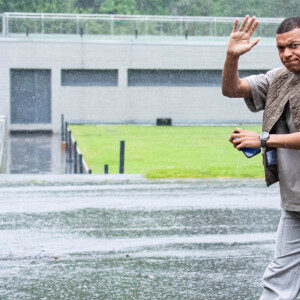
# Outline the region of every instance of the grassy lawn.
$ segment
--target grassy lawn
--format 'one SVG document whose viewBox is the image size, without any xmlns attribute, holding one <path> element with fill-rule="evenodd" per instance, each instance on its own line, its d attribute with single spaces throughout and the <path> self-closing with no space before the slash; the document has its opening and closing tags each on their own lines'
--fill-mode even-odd
<svg viewBox="0 0 300 300">
<path fill-rule="evenodd" d="M 263 178 L 263 166 L 261 153 L 250 159 L 245 157 L 243 153 L 236 150 L 227 140 L 235 127 L 231 126 L 210 127 L 202 126 L 189 126 L 185 127 L 116 125 L 108 126 L 84 125 L 72 125 L 70 127 L 87 164 L 94 174 L 104 174 L 104 164 L 109 164 L 109 173 L 119 173 L 119 149 L 121 140 L 125 140 L 125 174 L 142 174 L 148 178 L 244 178 Z M 243 126 L 244 129 L 260 132 L 261 126 Z"/>
</svg>

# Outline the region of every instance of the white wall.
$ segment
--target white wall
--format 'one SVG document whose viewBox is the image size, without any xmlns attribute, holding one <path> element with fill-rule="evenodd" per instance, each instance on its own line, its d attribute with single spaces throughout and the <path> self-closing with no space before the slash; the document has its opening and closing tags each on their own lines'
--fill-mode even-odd
<svg viewBox="0 0 300 300">
<path fill-rule="evenodd" d="M 253 114 L 248 111 L 242 99 L 227 99 L 221 95 L 221 87 L 127 87 L 127 69 L 131 68 L 142 69 L 215 69 L 222 70 L 226 51 L 226 42 L 150 42 L 128 41 L 98 41 L 76 40 L 72 41 L 52 40 L 35 40 L 30 38 L 24 39 L 16 39 L 4 38 L 0 39 L 0 97 L 1 101 L 0 110 L 0 115 L 6 115 L 8 128 L 13 130 L 24 129 L 51 129 L 56 132 L 60 131 L 61 114 L 65 114 L 65 120 L 108 122 L 155 122 L 157 117 L 171 117 L 174 124 L 191 123 L 217 123 L 227 122 L 234 123 L 261 122 L 261 113 Z M 10 124 L 10 68 L 51 69 L 52 73 L 52 123 L 48 125 L 38 124 Z M 119 87 L 83 87 L 61 86 L 61 69 L 119 69 Z M 269 42 L 262 42 L 254 48 L 252 52 L 245 54 L 240 61 L 240 68 L 245 69 L 269 69 L 280 66 L 275 43 Z"/>
</svg>

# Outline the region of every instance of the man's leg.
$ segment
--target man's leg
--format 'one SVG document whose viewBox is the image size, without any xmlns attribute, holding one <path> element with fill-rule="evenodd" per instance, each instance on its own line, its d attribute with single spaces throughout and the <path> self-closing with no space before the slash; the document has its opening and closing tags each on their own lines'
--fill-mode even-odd
<svg viewBox="0 0 300 300">
<path fill-rule="evenodd" d="M 300 212 L 294 212 L 282 210 L 280 222 L 278 228 L 274 254 L 274 258 L 265 271 L 263 278 L 264 290 L 260 300 L 291 300 L 296 299 L 300 289 Z"/>
</svg>

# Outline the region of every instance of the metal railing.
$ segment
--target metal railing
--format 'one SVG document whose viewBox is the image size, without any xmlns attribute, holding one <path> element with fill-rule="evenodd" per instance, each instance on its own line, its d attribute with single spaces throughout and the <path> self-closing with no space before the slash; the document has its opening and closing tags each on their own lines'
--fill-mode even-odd
<svg viewBox="0 0 300 300">
<path fill-rule="evenodd" d="M 22 37 L 31 36 L 44 38 L 47 37 L 64 37 L 107 38 L 159 38 L 178 37 L 185 38 L 210 37 L 217 37 L 228 36 L 232 30 L 233 23 L 235 19 L 234 17 L 203 17 L 155 16 L 133 15 L 113 15 L 79 14 L 62 14 L 40 13 L 3 13 L 1 16 L 1 28 L 3 37 Z M 274 37 L 276 29 L 283 18 L 259 18 L 260 24 L 257 31 L 257 36 Z"/>
<path fill-rule="evenodd" d="M 66 173 L 82 174 L 84 173 L 91 174 L 92 170 L 88 168 L 88 166 L 84 159 L 82 154 L 78 146 L 77 147 L 77 142 L 72 135 L 71 131 L 68 127 L 68 122 L 64 122 L 64 117 L 62 114 L 61 119 L 61 136 L 62 148 L 65 152 L 66 164 L 67 162 L 66 169 Z"/>
</svg>

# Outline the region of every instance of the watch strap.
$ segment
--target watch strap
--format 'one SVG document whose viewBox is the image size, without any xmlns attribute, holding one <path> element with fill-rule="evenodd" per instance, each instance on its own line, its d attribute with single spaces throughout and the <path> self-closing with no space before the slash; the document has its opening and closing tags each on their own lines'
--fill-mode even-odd
<svg viewBox="0 0 300 300">
<path fill-rule="evenodd" d="M 261 147 L 265 148 L 266 146 L 266 140 L 264 139 L 259 140 L 261 141 Z"/>
</svg>

